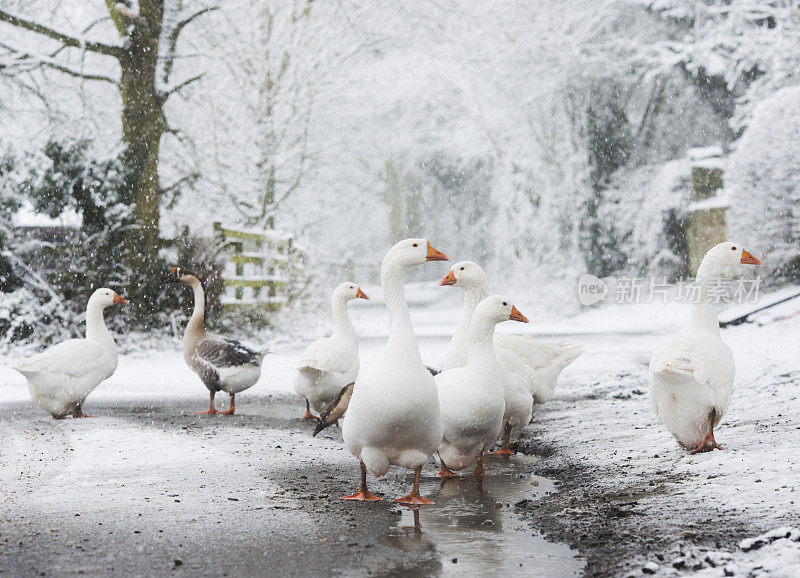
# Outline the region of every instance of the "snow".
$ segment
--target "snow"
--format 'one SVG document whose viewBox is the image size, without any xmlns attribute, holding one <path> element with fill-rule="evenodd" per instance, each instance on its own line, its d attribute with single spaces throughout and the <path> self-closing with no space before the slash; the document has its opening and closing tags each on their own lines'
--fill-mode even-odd
<svg viewBox="0 0 800 578">
<path fill-rule="evenodd" d="M 691 575 L 702 578 L 732 577 L 753 578 L 763 577 L 778 578 L 793 578 L 797 576 L 800 565 L 800 529 L 793 527 L 780 527 L 741 541 L 738 549 L 731 551 L 708 551 L 700 552 L 694 549 L 689 549 L 668 560 L 670 565 L 662 567 L 652 561 L 643 567 L 653 568 L 659 576 L 678 576 L 683 574 L 674 569 L 676 565 L 687 568 L 697 568 Z"/>
<path fill-rule="evenodd" d="M 717 158 L 723 156 L 722 148 L 718 146 L 710 146 L 706 147 L 700 147 L 690 148 L 687 152 L 688 158 L 692 161 L 699 161 L 711 158 Z"/>
<path fill-rule="evenodd" d="M 654 417 L 646 393 L 648 389 L 647 368 L 650 353 L 662 336 L 675 330 L 687 318 L 687 306 L 668 308 L 671 318 L 651 317 L 640 308 L 640 328 L 648 327 L 649 332 L 642 335 L 613 335 L 574 337 L 587 347 L 583 355 L 565 371 L 555 399 L 539 414 L 545 442 L 561 445 L 565 458 L 590 463 L 606 473 L 598 482 L 611 491 L 631 479 L 652 479 L 662 491 L 649 493 L 637 499 L 636 512 L 655 519 L 666 516 L 671 524 L 681 524 L 682 511 L 702 507 L 710 510 L 709 518 L 731 516 L 753 529 L 754 534 L 800 520 L 800 458 L 795 450 L 800 442 L 800 417 L 795 410 L 800 400 L 800 372 L 796 371 L 800 348 L 796 337 L 800 328 L 798 315 L 761 325 L 747 324 L 723 330 L 722 336 L 734 353 L 737 369 L 731 406 L 717 430 L 717 439 L 727 450 L 691 456 L 681 449 Z M 757 554 L 726 553 L 735 562 L 736 576 L 796 576 L 800 544 L 786 540 Z M 604 307 L 581 316 L 588 326 L 600 329 L 621 308 Z M 697 559 L 706 576 L 729 575 L 702 562 L 704 554 Z M 666 576 L 683 574 L 664 565 L 656 574 Z M 800 310 L 800 303 L 791 302 L 784 305 L 795 314 Z M 764 565 L 762 570 L 750 575 L 745 569 Z M 642 560 L 642 565 L 658 563 L 652 558 Z M 764 563 L 775 554 L 779 559 Z M 561 435 L 567 426 L 571 435 Z"/>
<path fill-rule="evenodd" d="M 704 211 L 714 209 L 726 209 L 730 207 L 731 203 L 729 196 L 725 194 L 719 194 L 708 198 L 691 203 L 688 207 L 688 212 Z"/>
<path fill-rule="evenodd" d="M 737 573 L 782 572 L 797 562 L 797 533 L 779 527 L 796 523 L 797 431 L 799 301 L 788 301 L 722 333 L 736 354 L 738 371 L 733 403 L 718 432 L 726 451 L 687 457 L 653 419 L 646 399 L 648 355 L 663 336 L 681 326 L 687 307 L 678 303 L 579 307 L 573 282 L 602 257 L 587 250 L 587 207 L 597 200 L 597 223 L 617 228 L 604 250 L 621 256 L 616 274 L 652 272 L 674 265 L 681 249 L 668 238 L 687 211 L 727 208 L 731 237 L 765 260 L 768 268 L 784 277 L 797 277 L 800 115 L 800 30 L 796 2 L 648 0 L 597 3 L 548 0 L 536 3 L 397 2 L 375 5 L 348 0 L 318 4 L 298 18 L 289 3 L 232 0 L 188 25 L 181 36 L 171 84 L 202 72 L 204 77 L 168 101 L 158 178 L 165 187 L 192 172 L 183 195 L 163 199 L 161 232 L 164 237 L 188 227 L 210 238 L 214 221 L 279 239 L 289 230 L 306 256 L 314 290 L 347 273 L 373 298 L 350 306 L 366 367 L 381 348 L 389 326 L 376 282 L 379 261 L 392 239 L 422 233 L 454 259 L 476 259 L 499 281 L 491 292 L 509 294 L 532 324 L 502 324 L 499 332 L 529 332 L 542 339 L 575 340 L 587 350 L 565 373 L 555 399 L 541 413 L 546 439 L 568 457 L 611 469 L 603 483 L 612 486 L 623 476 L 671 477 L 662 493 L 646 496 L 637 506 L 649 514 L 665 509 L 688 510 L 696 500 L 752 525 L 764 546 L 743 543 L 739 551 L 710 553 Z M 193 455 L 218 472 L 238 462 L 198 441 L 126 425 L 124 415 L 132 407 L 205 401 L 205 389 L 183 363 L 178 343 L 129 334 L 121 336 L 119 370 L 93 393 L 88 402 L 120 410 L 93 422 L 71 422 L 38 449 L 64 467 L 36 499 L 46 508 L 60 508 L 56 495 L 73 487 L 83 502 L 98 505 L 83 477 L 109 479 L 98 491 L 121 500 L 140 499 L 140 490 L 115 486 L 125 466 L 139 476 L 148 493 L 158 485 L 157 471 L 179 486 Z M 80 83 L 53 70 L 13 71 L 0 79 L 0 151 L 13 142 L 20 164 L 4 183 L 16 196 L 21 174 L 37 164 L 35 151 L 49 139 L 87 137 L 103 159 L 120 153 L 120 92 L 108 83 Z M 308 340 L 331 329 L 326 310 L 275 314 L 273 353 L 266 358 L 261 382 L 241 397 L 258 402 L 290 390 L 294 363 Z M 428 282 L 447 269 L 437 264 L 407 286 L 412 318 L 426 363 L 437 366 L 460 310 L 461 292 Z M 46 0 L 12 3 L 10 10 L 65 31 L 118 45 L 119 37 L 102 3 Z M 627 147 L 623 166 L 595 183 L 587 138 L 587 111 L 599 104 L 598 87 L 612 87 Z M 50 339 L 74 311 L 55 294 L 41 307 L 33 294 L 53 291 L 31 261 L 24 288 L 0 297 L 0 325 L 16 328 L 52 317 Z M 58 50 L 58 43 L 3 22 L 4 42 L 39 60 L 117 74 L 106 58 L 83 50 Z M 38 343 L 19 350 L 9 331 L 1 337 L 0 406 L 30 408 L 24 379 L 9 367 Z M 19 490 L 15 472 L 27 450 L 13 417 L 2 423 L 1 481 Z M 697 202 L 691 201 L 691 167 L 724 168 L 724 194 Z M 82 217 L 72 210 L 52 219 L 24 204 L 9 223 L 16 227 L 78 227 Z M 166 4 L 165 35 L 195 7 L 173 2 Z M 274 215 L 277 232 L 249 227 Z M 303 296 L 298 308 L 315 309 L 317 294 Z M 642 565 L 656 573 L 670 570 L 649 559 Z M 70 461 L 51 449 L 75 448 Z M 11 254 L 14 269 L 29 266 Z M 0 65 L 13 64 L 3 48 Z M 13 79 L 34 82 L 27 91 Z M 719 576 L 721 565 L 701 571 Z M 164 448 L 150 457 L 143 447 Z M 310 522 L 298 514 L 298 530 Z M 218 434 L 235 445 L 235 434 Z M 564 423 L 575 433 L 565 440 Z"/>
<path fill-rule="evenodd" d="M 798 256 L 798 243 L 800 232 L 795 215 L 797 203 L 800 199 L 800 158 L 796 152 L 800 138 L 800 86 L 792 86 L 781 90 L 755 107 L 751 123 L 738 142 L 729 160 L 726 176 L 732 189 L 731 209 L 729 213 L 731 235 L 767 254 L 770 258 L 771 266 L 780 273 L 784 265 L 790 270 Z"/>
<path fill-rule="evenodd" d="M 737 375 L 731 407 L 717 431 L 717 438 L 726 450 L 692 456 L 677 447 L 670 435 L 655 421 L 647 399 L 647 364 L 650 352 L 664 335 L 679 328 L 689 311 L 685 304 L 645 304 L 590 307 L 574 318 L 531 325 L 529 329 L 541 336 L 555 336 L 584 345 L 585 353 L 565 371 L 555 397 L 536 417 L 545 444 L 556 445 L 566 459 L 575 459 L 604 468 L 608 475 L 598 482 L 611 487 L 630 476 L 658 479 L 670 474 L 663 491 L 642 496 L 635 507 L 646 514 L 696 507 L 697 502 L 751 524 L 755 535 L 797 519 L 800 503 L 796 481 L 800 476 L 800 418 L 794 410 L 800 399 L 800 373 L 794 369 L 800 352 L 796 336 L 800 328 L 800 316 L 730 328 L 722 332 L 737 358 Z M 206 390 L 184 364 L 176 342 L 157 351 L 122 355 L 117 372 L 91 395 L 85 407 L 108 406 L 101 418 L 69 422 L 58 447 L 75 448 L 68 458 L 52 455 L 53 460 L 67 460 L 53 477 L 40 467 L 46 489 L 35 498 L 41 507 L 70 511 L 59 495 L 66 487 L 81 504 L 106 511 L 109 500 L 127 503 L 145 500 L 169 500 L 172 492 L 195 504 L 205 499 L 201 489 L 192 489 L 198 482 L 198 471 L 237 468 L 242 477 L 229 491 L 234 498 L 237 486 L 259 487 L 265 504 L 279 498 L 281 489 L 248 477 L 239 455 L 220 451 L 227 443 L 234 444 L 234 434 L 217 428 L 213 446 L 164 430 L 123 427 L 126 412 L 196 400 L 198 410 L 205 408 Z M 423 302 L 410 309 L 425 362 L 435 365 L 447 346 L 449 335 L 457 320 L 460 292 L 440 287 L 443 296 L 434 304 Z M 714 554 L 736 571 L 761 565 L 760 575 L 785 576 L 800 556 L 797 532 L 786 538 L 770 539 L 759 550 L 744 542 L 738 551 Z M 284 336 L 265 359 L 261 382 L 241 396 L 241 411 L 267 396 L 289 391 L 294 364 L 302 352 L 305 342 Z M 361 338 L 362 365 L 369 364 L 384 345 L 387 327 L 384 307 L 366 302 L 351 305 L 351 314 Z M 4 441 L 0 479 L 6 487 L 16 488 L 20 482 L 12 467 L 30 447 L 14 428 L 14 416 L 3 422 Z M 12 358 L 0 362 L 0 407 L 30 403 L 23 378 L 10 369 Z M 270 429 L 269 442 L 301 452 L 302 441 Z M 522 299 L 520 309 L 535 318 L 542 307 Z M 314 523 L 299 512 L 293 522 L 300 530 Z M 718 576 L 721 569 L 705 566 L 703 576 Z M 51 456 L 52 445 L 36 445 L 43 456 Z M 132 471 L 138 481 L 135 487 L 126 482 Z M 800 304 L 789 302 L 783 306 L 796 312 Z M 320 451 L 309 438 L 306 451 Z M 50 423 L 44 413 L 38 412 L 43 425 Z M 104 478 L 100 485 L 84 482 Z M 672 567 L 661 566 L 659 572 L 669 572 Z M 581 403 L 579 420 L 575 403 Z"/>
<path fill-rule="evenodd" d="M 71 209 L 67 209 L 57 217 L 53 218 L 43 213 L 38 212 L 26 201 L 14 215 L 12 222 L 15 227 L 29 227 L 42 228 L 55 227 L 78 228 L 82 222 L 82 218 L 80 214 Z"/>
</svg>

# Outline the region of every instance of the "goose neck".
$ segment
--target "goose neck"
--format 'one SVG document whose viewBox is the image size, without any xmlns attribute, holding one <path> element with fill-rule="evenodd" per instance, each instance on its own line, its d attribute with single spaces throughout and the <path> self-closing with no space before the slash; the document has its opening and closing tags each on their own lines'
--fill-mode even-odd
<svg viewBox="0 0 800 578">
<path fill-rule="evenodd" d="M 192 314 L 186 328 L 184 339 L 190 339 L 193 341 L 202 337 L 205 333 L 205 297 L 204 290 L 201 283 L 198 279 L 194 279 L 189 284 L 193 291 L 194 299 L 194 305 Z"/>
<path fill-rule="evenodd" d="M 413 350 L 415 356 L 421 360 L 411 322 L 410 315 L 405 295 L 402 275 L 404 268 L 384 263 L 381 274 L 381 283 L 390 321 L 388 349 L 403 350 L 410 355 Z"/>
<path fill-rule="evenodd" d="M 104 307 L 97 300 L 91 299 L 87 305 L 86 318 L 86 335 L 87 339 L 101 341 L 110 339 L 113 343 L 113 338 L 108 330 L 104 320 Z"/>
<path fill-rule="evenodd" d="M 355 331 L 347 313 L 347 299 L 335 296 L 332 300 L 332 308 L 333 334 L 335 338 L 354 340 L 356 337 Z"/>
<path fill-rule="evenodd" d="M 476 364 L 481 364 L 496 359 L 493 336 L 496 324 L 488 319 L 481 317 L 475 317 L 472 322 L 469 331 L 468 361 L 467 365 L 472 366 Z"/>
<path fill-rule="evenodd" d="M 453 334 L 449 348 L 443 359 L 443 368 L 446 369 L 465 365 L 468 357 L 470 343 L 469 341 L 470 329 L 474 312 L 477 306 L 488 294 L 488 287 L 479 285 L 471 285 L 465 288 L 465 293 L 461 316 Z"/>
<path fill-rule="evenodd" d="M 696 279 L 696 283 L 698 290 L 686 328 L 693 331 L 707 331 L 719 334 L 719 324 L 716 307 L 710 297 L 710 285 L 714 279 L 720 275 L 721 271 L 710 263 L 704 260 L 698 269 L 698 273 Z"/>
<path fill-rule="evenodd" d="M 465 289 L 465 293 L 464 302 L 461 315 L 457 329 L 463 335 L 468 335 L 473 318 L 474 311 L 479 303 L 488 296 L 488 287 L 479 285 L 471 285 Z"/>
</svg>

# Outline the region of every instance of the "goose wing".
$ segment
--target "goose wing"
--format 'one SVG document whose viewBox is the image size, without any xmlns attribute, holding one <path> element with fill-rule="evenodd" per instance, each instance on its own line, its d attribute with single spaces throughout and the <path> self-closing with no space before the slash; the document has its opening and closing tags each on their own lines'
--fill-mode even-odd
<svg viewBox="0 0 800 578">
<path fill-rule="evenodd" d="M 350 383 L 343 387 L 337 396 L 319 415 L 315 429 L 312 435 L 314 437 L 323 430 L 338 421 L 345 413 L 349 405 L 355 383 Z"/>
<path fill-rule="evenodd" d="M 298 363 L 298 368 L 302 369 L 306 368 L 321 371 L 345 373 L 351 369 L 353 360 L 342 354 L 341 348 L 337 346 L 333 339 L 329 338 L 323 338 L 314 341 L 307 346 L 302 357 Z"/>
<path fill-rule="evenodd" d="M 236 340 L 214 336 L 207 336 L 198 343 L 195 349 L 196 356 L 201 360 L 215 367 L 220 368 L 240 366 L 249 364 L 259 366 L 259 353 Z"/>
<path fill-rule="evenodd" d="M 559 362 L 566 366 L 579 356 L 583 349 L 582 347 L 563 342 L 541 342 L 534 340 L 530 334 L 522 335 L 504 334 L 496 333 L 494 339 L 495 346 L 511 350 L 535 370 L 540 369 Z"/>
<path fill-rule="evenodd" d="M 654 354 L 651 365 L 651 374 L 656 374 L 668 378 L 690 377 L 699 384 L 715 386 L 729 386 L 733 379 L 735 368 L 732 354 L 727 346 L 721 340 L 685 338 L 675 336 L 664 343 Z"/>
<path fill-rule="evenodd" d="M 98 343 L 84 339 L 71 339 L 60 343 L 20 363 L 14 368 L 24 374 L 43 372 L 58 373 L 77 377 L 85 375 L 94 370 L 99 366 L 103 356 L 103 349 Z"/>
</svg>

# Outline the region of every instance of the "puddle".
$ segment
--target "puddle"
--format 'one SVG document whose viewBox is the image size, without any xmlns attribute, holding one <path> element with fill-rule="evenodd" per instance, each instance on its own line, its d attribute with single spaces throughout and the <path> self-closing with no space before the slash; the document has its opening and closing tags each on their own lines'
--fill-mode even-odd
<svg viewBox="0 0 800 578">
<path fill-rule="evenodd" d="M 550 479 L 520 473 L 519 465 L 530 458 L 516 455 L 510 462 L 487 461 L 487 472 L 480 490 L 475 478 L 471 475 L 423 484 L 423 495 L 434 500 L 437 504 L 416 509 L 404 508 L 396 526 L 390 529 L 385 541 L 403 549 L 430 548 L 435 550 L 441 564 L 437 571 L 439 576 L 490 575 L 517 576 L 546 576 L 550 578 L 575 577 L 581 574 L 584 563 L 568 545 L 547 542 L 512 512 L 514 504 L 523 499 L 537 499 L 557 490 L 556 482 Z"/>
</svg>

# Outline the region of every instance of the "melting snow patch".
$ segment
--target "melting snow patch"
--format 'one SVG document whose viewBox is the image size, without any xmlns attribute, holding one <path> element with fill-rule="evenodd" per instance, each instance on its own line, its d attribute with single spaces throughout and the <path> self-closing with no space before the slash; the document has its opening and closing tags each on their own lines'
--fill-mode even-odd
<svg viewBox="0 0 800 578">
<path fill-rule="evenodd" d="M 732 552 L 720 551 L 704 551 L 692 546 L 681 546 L 662 561 L 661 565 L 651 561 L 642 566 L 642 573 L 647 574 L 656 574 L 660 576 L 678 576 L 688 574 L 703 578 L 731 577 L 754 578 L 764 577 L 775 578 L 794 578 L 800 575 L 800 529 L 789 527 L 782 527 L 757 536 L 742 540 L 738 549 Z"/>
</svg>

